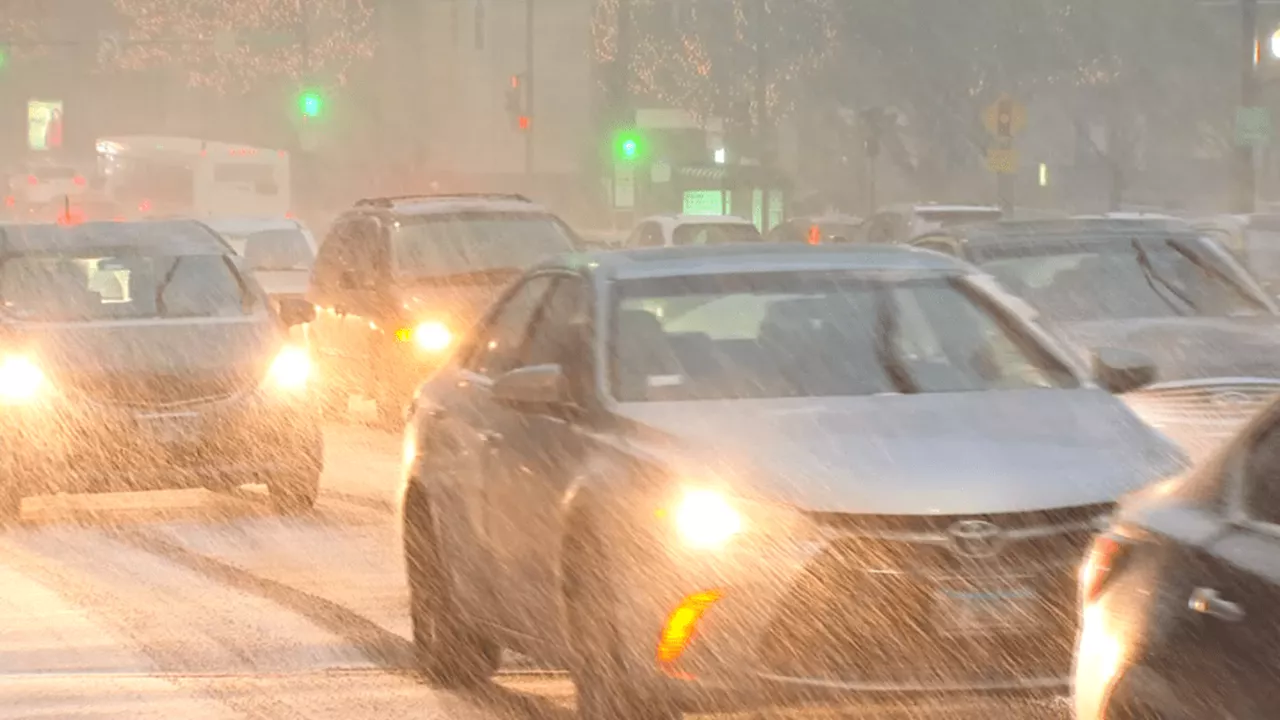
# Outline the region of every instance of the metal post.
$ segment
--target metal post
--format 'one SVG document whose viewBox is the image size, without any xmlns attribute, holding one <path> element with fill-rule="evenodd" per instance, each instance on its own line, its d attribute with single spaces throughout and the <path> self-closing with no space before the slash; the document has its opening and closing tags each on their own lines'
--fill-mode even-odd
<svg viewBox="0 0 1280 720">
<path fill-rule="evenodd" d="M 534 22 L 535 16 L 536 0 L 526 0 L 525 49 L 526 53 L 524 86 L 525 94 L 525 114 L 530 120 L 529 125 L 524 129 L 525 139 L 525 177 L 531 177 L 534 169 L 534 135 L 537 126 L 534 99 L 535 76 L 534 69 L 535 61 L 534 50 L 535 28 Z"/>
<path fill-rule="evenodd" d="M 1241 0 L 1242 18 L 1241 77 L 1241 108 L 1252 108 L 1258 105 L 1258 79 L 1255 65 L 1256 55 L 1258 0 Z M 1242 144 L 1238 142 L 1235 159 L 1236 165 L 1236 184 L 1235 213 L 1253 213 L 1255 206 L 1255 195 L 1256 171 L 1254 165 L 1254 150 L 1251 144 Z"/>
</svg>

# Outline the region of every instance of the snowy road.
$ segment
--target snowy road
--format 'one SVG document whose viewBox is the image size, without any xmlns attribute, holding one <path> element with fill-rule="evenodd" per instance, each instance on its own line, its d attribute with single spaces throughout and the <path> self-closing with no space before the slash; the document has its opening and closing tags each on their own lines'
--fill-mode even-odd
<svg viewBox="0 0 1280 720">
<path fill-rule="evenodd" d="M 415 718 L 500 719 L 572 718 L 572 688 L 567 679 L 513 659 L 492 687 L 471 693 L 444 692 L 423 684 L 408 669 L 410 648 L 406 595 L 394 513 L 400 445 L 397 436 L 356 425 L 338 425 L 328 430 L 328 466 L 317 512 L 298 518 L 278 518 L 269 511 L 265 496 L 247 491 L 233 496 L 193 492 L 39 498 L 27 501 L 23 525 L 0 536 L 0 718 Z M 999 714 L 1018 718 L 1044 715 L 1020 707 Z M 993 717 L 992 708 L 977 708 L 973 717 Z M 926 717 L 969 717 L 947 710 Z M 915 711 L 897 717 L 925 717 Z"/>
</svg>

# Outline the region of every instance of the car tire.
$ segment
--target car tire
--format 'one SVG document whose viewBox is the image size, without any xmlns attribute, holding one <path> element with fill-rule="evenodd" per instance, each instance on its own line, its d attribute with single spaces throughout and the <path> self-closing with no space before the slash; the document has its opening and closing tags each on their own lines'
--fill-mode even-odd
<svg viewBox="0 0 1280 720">
<path fill-rule="evenodd" d="M 572 627 L 570 672 L 577 688 L 578 720 L 679 720 L 684 714 L 666 703 L 641 696 L 627 679 L 618 651 L 620 641 L 614 620 L 616 616 L 615 595 L 609 576 L 609 564 L 604 546 L 591 531 L 581 531 L 570 538 L 565 548 L 565 610 L 575 621 Z"/>
<path fill-rule="evenodd" d="M 406 566 L 410 592 L 410 604 L 415 666 L 422 675 L 441 687 L 473 687 L 487 682 L 498 669 L 501 659 L 501 647 L 466 623 L 453 601 L 444 557 L 439 549 L 429 504 L 414 492 L 404 504 L 404 535 Z"/>
<path fill-rule="evenodd" d="M 276 510 L 282 514 L 297 514 L 307 512 L 314 508 L 317 501 L 320 489 L 321 469 L 312 468 L 307 470 L 291 474 L 270 483 L 268 489 L 271 501 Z"/>
</svg>

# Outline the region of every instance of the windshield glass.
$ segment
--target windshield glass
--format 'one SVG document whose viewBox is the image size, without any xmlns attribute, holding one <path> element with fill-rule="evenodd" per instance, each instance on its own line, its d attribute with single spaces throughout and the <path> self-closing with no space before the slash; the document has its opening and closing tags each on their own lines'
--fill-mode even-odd
<svg viewBox="0 0 1280 720">
<path fill-rule="evenodd" d="M 689 245 L 714 245 L 761 241 L 762 237 L 754 225 L 739 223 L 693 223 L 677 226 L 673 232 L 673 244 L 678 246 Z"/>
<path fill-rule="evenodd" d="M 243 316 L 251 313 L 257 305 L 255 293 L 243 284 L 227 257 L 220 255 L 149 255 L 126 252 L 96 253 L 75 256 L 27 254 L 10 257 L 0 265 L 0 295 L 5 313 L 18 320 L 67 322 L 122 319 L 159 318 L 223 317 Z"/>
<path fill-rule="evenodd" d="M 244 258 L 251 269 L 259 271 L 305 270 L 311 267 L 313 259 L 312 251 L 305 236 L 299 229 L 273 229 L 248 234 L 240 233 L 221 233 L 227 242 Z"/>
<path fill-rule="evenodd" d="M 482 213 L 435 214 L 402 224 L 391 233 L 396 272 L 405 277 L 425 277 L 492 270 L 523 269 L 549 256 L 574 250 L 576 245 L 572 232 L 553 216 L 541 213 Z"/>
<path fill-rule="evenodd" d="M 614 396 L 622 401 L 838 396 L 1077 387 L 1075 377 L 1029 336 L 1015 330 L 1013 321 L 995 312 L 974 289 L 955 278 L 881 279 L 835 272 L 779 272 L 619 281 L 615 321 L 611 341 L 611 384 Z"/>
<path fill-rule="evenodd" d="M 1013 245 L 981 249 L 975 259 L 1012 292 L 1033 303 L 1048 319 L 1060 321 L 1155 318 L 1182 316 L 1218 317 L 1266 314 L 1267 306 L 1241 283 L 1227 266 L 1193 244 L 1157 239 L 1138 242 L 1060 243 Z"/>
</svg>

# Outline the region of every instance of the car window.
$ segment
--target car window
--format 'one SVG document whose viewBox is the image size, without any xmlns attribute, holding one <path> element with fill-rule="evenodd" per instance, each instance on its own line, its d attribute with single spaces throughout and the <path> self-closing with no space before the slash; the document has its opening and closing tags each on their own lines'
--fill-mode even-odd
<svg viewBox="0 0 1280 720">
<path fill-rule="evenodd" d="M 392 231 L 391 238 L 396 274 L 409 279 L 433 277 L 496 270 L 523 270 L 550 256 L 573 251 L 580 241 L 565 224 L 553 215 L 542 212 L 461 212 L 457 213 L 439 213 L 403 221 Z"/>
<path fill-rule="evenodd" d="M 1079 381 L 1051 353 L 958 279 L 943 277 L 901 279 L 871 278 L 835 272 L 775 273 L 645 279 L 621 282 L 610 344 L 610 378 L 614 396 L 623 401 L 838 396 L 1077 387 Z"/>
<path fill-rule="evenodd" d="M 585 282 L 575 277 L 563 276 L 556 284 L 539 311 L 537 320 L 522 354 L 522 365 L 563 364 L 566 360 L 564 353 L 568 346 L 569 332 L 573 326 L 587 321 L 587 295 Z"/>
<path fill-rule="evenodd" d="M 356 275 L 356 282 L 358 287 L 377 287 L 387 275 L 389 261 L 386 236 L 380 223 L 372 218 L 362 218 L 351 227 L 350 250 L 351 268 Z"/>
<path fill-rule="evenodd" d="M 353 220 L 339 220 L 332 227 L 319 248 L 312 276 L 314 285 L 323 292 L 332 292 L 339 288 L 342 273 L 351 267 L 351 245 L 353 241 Z"/>
<path fill-rule="evenodd" d="M 661 227 L 658 223 L 650 221 L 643 223 L 638 227 L 634 236 L 633 241 L 635 247 L 662 247 L 665 243 Z"/>
<path fill-rule="evenodd" d="M 221 233 L 228 243 L 244 258 L 251 269 L 259 271 L 304 270 L 309 269 L 312 263 L 311 249 L 304 234 L 298 229 L 273 229 L 247 233 Z"/>
<path fill-rule="evenodd" d="M 10 257 L 0 267 L 0 292 L 4 313 L 18 320 L 68 322 L 120 319 L 217 317 L 243 316 L 252 313 L 259 299 L 253 287 L 243 283 L 228 257 L 220 254 L 194 255 L 155 255 L 132 252 L 111 254 L 59 255 L 22 254 Z"/>
<path fill-rule="evenodd" d="M 527 280 L 506 298 L 476 337 L 469 357 L 465 364 L 467 368 L 479 374 L 494 378 L 521 365 L 520 353 L 532 319 L 553 281 L 550 275 L 538 275 Z"/>
<path fill-rule="evenodd" d="M 1280 417 L 1272 417 L 1270 426 L 1263 431 L 1249 448 L 1244 468 L 1245 512 L 1251 519 L 1280 526 Z"/>
</svg>

